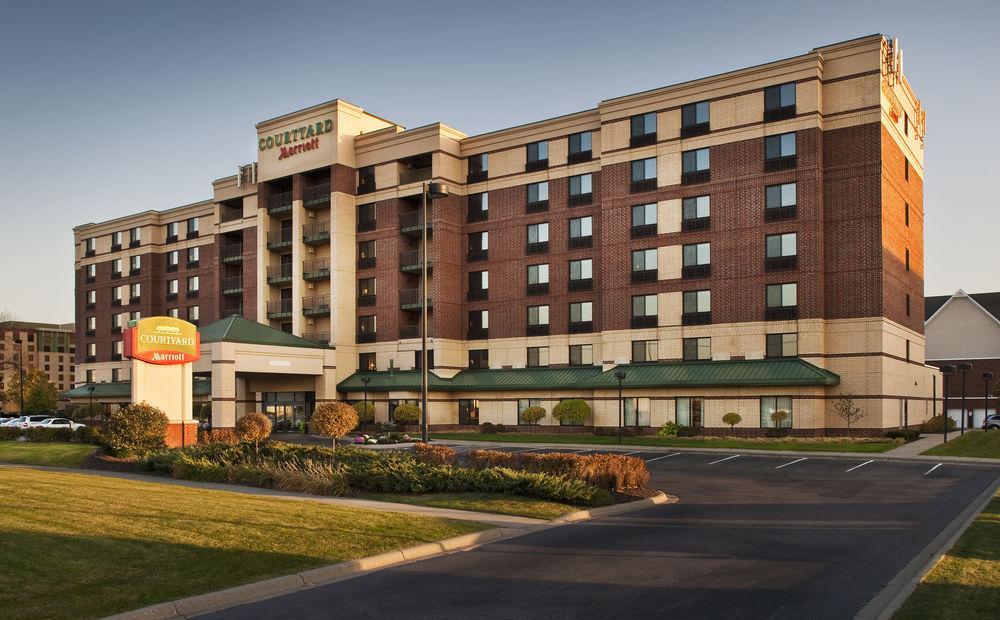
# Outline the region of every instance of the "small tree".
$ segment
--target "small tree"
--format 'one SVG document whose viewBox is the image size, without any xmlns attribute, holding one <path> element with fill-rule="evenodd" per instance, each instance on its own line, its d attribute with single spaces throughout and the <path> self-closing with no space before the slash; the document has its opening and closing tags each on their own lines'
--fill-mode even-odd
<svg viewBox="0 0 1000 620">
<path fill-rule="evenodd" d="M 393 412 L 393 420 L 397 423 L 410 424 L 418 422 L 420 419 L 421 413 L 420 409 L 417 405 L 409 403 L 404 403 L 397 406 Z"/>
<path fill-rule="evenodd" d="M 790 417 L 787 411 L 779 409 L 771 413 L 770 417 L 776 428 L 782 428 L 784 422 Z"/>
<path fill-rule="evenodd" d="M 314 431 L 319 435 L 332 438 L 332 443 L 334 450 L 336 447 L 336 440 L 358 426 L 358 415 L 354 407 L 342 402 L 329 402 L 317 406 L 312 416 L 310 423 Z"/>
<path fill-rule="evenodd" d="M 236 432 L 241 441 L 254 443 L 255 453 L 259 453 L 259 442 L 267 440 L 271 433 L 272 428 L 272 424 L 269 418 L 265 415 L 261 413 L 249 413 L 238 419 L 235 426 Z"/>
<path fill-rule="evenodd" d="M 358 415 L 359 422 L 366 423 L 375 421 L 375 404 L 370 401 L 358 401 L 353 405 Z"/>
<path fill-rule="evenodd" d="M 742 418 L 739 413 L 733 412 L 727 412 L 722 418 L 723 423 L 730 425 L 731 429 L 735 427 L 735 425 L 741 422 Z"/>
<path fill-rule="evenodd" d="M 24 378 L 24 387 L 23 391 L 24 401 L 24 410 L 20 413 L 32 413 L 50 410 L 55 408 L 55 402 L 47 409 L 29 409 L 29 398 L 36 384 L 49 384 L 49 378 L 47 373 L 41 370 L 25 368 L 23 372 Z M 0 395 L 4 401 L 12 405 L 20 403 L 22 393 L 21 388 L 21 369 L 15 366 L 6 384 L 6 388 Z M 39 404 L 47 404 L 47 396 L 38 395 L 35 399 L 40 399 Z M 52 384 L 52 393 L 56 393 L 55 386 Z"/>
<path fill-rule="evenodd" d="M 591 409 L 587 403 L 580 399 L 571 399 L 562 401 L 555 406 L 552 411 L 553 417 L 559 420 L 563 423 L 573 425 L 582 425 L 591 413 Z"/>
<path fill-rule="evenodd" d="M 545 417 L 546 413 L 545 408 L 535 405 L 537 406 L 530 406 L 523 410 L 520 417 L 529 425 L 536 425 Z"/>
<path fill-rule="evenodd" d="M 164 449 L 168 418 L 162 410 L 145 402 L 140 402 L 118 410 L 112 413 L 102 429 L 101 434 L 109 448 L 116 454 L 144 457 L 153 452 Z"/>
<path fill-rule="evenodd" d="M 42 413 L 54 411 L 56 407 L 58 396 L 57 387 L 46 379 L 44 380 L 37 380 L 27 386 L 24 403 L 25 413 Z"/>
<path fill-rule="evenodd" d="M 848 429 L 850 429 L 852 424 L 863 418 L 863 413 L 861 409 L 855 405 L 852 393 L 845 393 L 835 401 L 834 406 L 835 413 L 846 422 Z"/>
</svg>

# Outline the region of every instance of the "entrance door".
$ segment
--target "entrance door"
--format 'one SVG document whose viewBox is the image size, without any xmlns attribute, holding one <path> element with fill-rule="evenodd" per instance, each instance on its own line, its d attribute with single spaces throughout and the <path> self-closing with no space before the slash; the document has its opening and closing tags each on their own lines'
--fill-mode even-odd
<svg viewBox="0 0 1000 620">
<path fill-rule="evenodd" d="M 459 400 L 459 424 L 466 425 L 479 425 L 479 415 L 478 400 Z"/>
</svg>

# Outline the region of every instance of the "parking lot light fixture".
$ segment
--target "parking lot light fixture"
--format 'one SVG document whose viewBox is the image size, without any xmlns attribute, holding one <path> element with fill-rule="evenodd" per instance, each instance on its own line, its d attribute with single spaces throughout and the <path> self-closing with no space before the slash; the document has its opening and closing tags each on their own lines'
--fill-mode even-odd
<svg viewBox="0 0 1000 620">
<path fill-rule="evenodd" d="M 943 395 L 944 399 L 943 416 L 943 421 L 944 443 L 947 443 L 948 439 L 948 426 L 947 424 L 949 419 L 948 412 L 948 401 L 949 397 L 948 386 L 948 379 L 955 374 L 955 366 L 951 365 L 943 365 L 940 369 L 943 376 Z"/>
<path fill-rule="evenodd" d="M 990 383 L 994 378 L 994 373 L 989 371 L 985 371 L 980 375 L 984 381 L 984 430 L 988 429 L 986 422 L 989 417 L 989 411 L 988 400 L 990 392 Z"/>
<path fill-rule="evenodd" d="M 957 367 L 962 376 L 962 397 L 961 401 L 962 405 L 961 421 L 960 434 L 963 435 L 966 428 L 966 419 L 967 415 L 966 402 L 966 379 L 969 373 L 972 369 L 971 363 L 964 362 L 958 364 Z"/>
<path fill-rule="evenodd" d="M 614 375 L 615 379 L 618 381 L 619 401 L 618 438 L 619 446 L 622 442 L 623 416 L 624 405 L 622 388 L 622 384 L 627 375 L 625 371 L 621 370 L 617 370 Z"/>
</svg>

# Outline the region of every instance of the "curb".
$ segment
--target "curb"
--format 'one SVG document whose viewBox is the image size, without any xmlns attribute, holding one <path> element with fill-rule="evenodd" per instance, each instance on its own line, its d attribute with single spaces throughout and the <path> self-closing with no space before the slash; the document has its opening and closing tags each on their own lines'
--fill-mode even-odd
<svg viewBox="0 0 1000 620">
<path fill-rule="evenodd" d="M 157 604 L 107 617 L 105 620 L 153 620 L 161 618 L 186 618 L 288 594 L 353 578 L 370 572 L 451 553 L 468 550 L 483 545 L 519 537 L 545 529 L 638 510 L 653 506 L 677 502 L 679 498 L 661 492 L 650 498 L 570 513 L 546 523 L 522 528 L 495 528 L 352 560 L 307 570 L 296 574 L 278 577 L 164 603 Z"/>
<path fill-rule="evenodd" d="M 989 485 L 941 532 L 915 557 L 872 599 L 855 615 L 855 620 L 888 620 L 898 611 L 924 578 L 956 543 L 976 518 L 1000 490 L 1000 476 Z"/>
</svg>

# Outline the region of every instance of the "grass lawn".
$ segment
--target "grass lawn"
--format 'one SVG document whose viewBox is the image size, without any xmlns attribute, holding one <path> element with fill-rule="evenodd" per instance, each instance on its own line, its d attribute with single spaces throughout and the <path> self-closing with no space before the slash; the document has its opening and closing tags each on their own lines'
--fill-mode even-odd
<svg viewBox="0 0 1000 620">
<path fill-rule="evenodd" d="M 562 503 L 521 496 L 469 492 L 464 493 L 397 494 L 393 493 L 368 493 L 357 496 L 363 499 L 370 499 L 424 506 L 521 516 L 549 520 L 584 508 Z"/>
<path fill-rule="evenodd" d="M 394 513 L 342 508 L 303 501 L 293 501 L 78 474 L 7 468 L 0 471 L 0 581 L 11 587 L 0 588 L 0 616 L 8 618 L 94 618 L 179 598 L 484 529 L 486 525 Z"/>
<path fill-rule="evenodd" d="M 782 450 L 836 452 L 857 452 L 876 453 L 888 451 L 898 445 L 893 443 L 858 443 L 854 442 L 834 443 L 826 443 L 799 441 L 793 438 L 765 442 L 734 439 L 716 439 L 646 436 L 622 437 L 622 444 L 632 446 L 649 446 L 711 448 L 723 448 L 747 450 Z M 585 434 L 550 434 L 502 433 L 493 434 L 475 433 L 433 433 L 429 435 L 433 439 L 495 442 L 550 443 L 612 445 L 617 445 L 619 439 L 615 436 L 601 436 Z"/>
<path fill-rule="evenodd" d="M 33 465 L 76 467 L 80 465 L 86 457 L 95 451 L 96 447 L 88 444 L 60 443 L 37 443 L 14 441 L 0 441 L 0 462 Z"/>
<path fill-rule="evenodd" d="M 894 617 L 900 620 L 945 619 L 968 620 L 996 618 L 1000 604 L 1000 496 L 994 498 L 960 538 L 955 545 L 928 574 Z"/>
<path fill-rule="evenodd" d="M 949 433 L 949 441 L 945 444 L 939 445 L 924 452 L 925 455 L 993 458 L 1000 458 L 1000 431 L 991 430 L 967 433 L 963 435 Z"/>
</svg>

